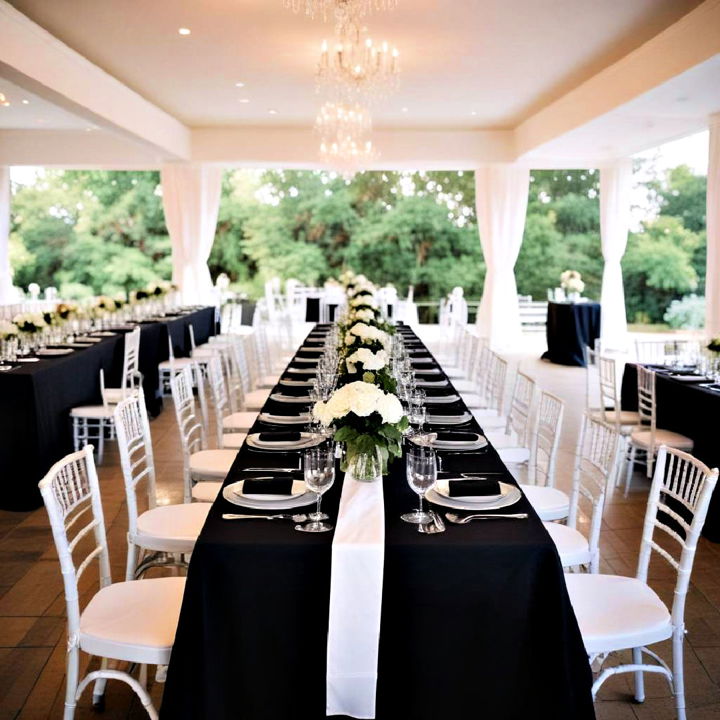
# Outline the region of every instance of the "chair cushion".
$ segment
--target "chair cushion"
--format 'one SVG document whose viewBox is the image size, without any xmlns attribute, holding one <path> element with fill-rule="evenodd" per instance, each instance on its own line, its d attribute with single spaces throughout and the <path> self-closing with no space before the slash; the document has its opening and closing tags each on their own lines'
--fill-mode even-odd
<svg viewBox="0 0 720 720">
<path fill-rule="evenodd" d="M 189 366 L 192 366 L 194 363 L 192 358 L 175 358 L 173 361 L 167 360 L 161 362 L 157 365 L 160 371 L 173 371 L 171 370 L 179 371 Z"/>
<path fill-rule="evenodd" d="M 613 424 L 618 423 L 622 426 L 629 426 L 640 425 L 641 420 L 638 412 L 630 411 L 605 410 L 604 416 L 607 422 Z M 603 420 L 603 411 L 595 409 L 591 413 L 592 418 Z"/>
<path fill-rule="evenodd" d="M 222 437 L 222 447 L 225 449 L 233 449 L 237 450 L 241 448 L 247 436 L 247 433 L 225 433 Z"/>
<path fill-rule="evenodd" d="M 461 396 L 468 408 L 487 409 L 487 401 L 480 397 L 477 393 L 471 392 L 462 392 Z"/>
<path fill-rule="evenodd" d="M 237 451 L 228 449 L 215 449 L 211 450 L 203 450 L 190 455 L 189 466 L 191 474 L 196 476 L 218 478 L 224 479 L 228 473 L 237 455 Z"/>
<path fill-rule="evenodd" d="M 528 484 L 520 484 L 521 489 L 541 519 L 545 521 L 559 520 L 567 517 L 569 513 L 569 505 L 570 501 L 567 494 L 553 487 L 540 486 Z"/>
<path fill-rule="evenodd" d="M 223 418 L 222 424 L 224 430 L 235 430 L 246 431 L 250 429 L 257 419 L 258 413 L 245 411 L 234 413 Z"/>
<path fill-rule="evenodd" d="M 643 646 L 669 638 L 672 634 L 671 616 L 667 608 L 654 591 L 645 583 L 635 578 L 612 575 L 592 574 L 567 574 L 565 578 L 569 594 L 588 653 L 607 652 Z"/>
<path fill-rule="evenodd" d="M 655 434 L 655 448 L 659 448 L 662 444 L 672 448 L 684 450 L 692 450 L 694 444 L 693 440 L 683 435 L 668 430 L 656 429 Z M 638 428 L 631 433 L 631 442 L 636 445 L 643 447 L 649 447 L 651 442 L 651 434 L 650 430 L 642 429 Z"/>
<path fill-rule="evenodd" d="M 80 618 L 80 645 L 82 650 L 93 655 L 139 663 L 154 664 L 168 664 L 174 639 L 185 585 L 185 577 L 164 577 L 116 583 L 102 589 L 91 599 Z"/>
<path fill-rule="evenodd" d="M 260 389 L 251 391 L 245 394 L 244 399 L 244 405 L 249 410 L 260 410 L 268 400 L 270 393 L 270 389 Z"/>
<path fill-rule="evenodd" d="M 458 379 L 451 381 L 453 385 L 458 392 L 475 393 L 477 390 L 478 385 L 476 381 L 472 380 L 466 380 Z"/>
<path fill-rule="evenodd" d="M 134 393 L 131 389 L 115 388 L 105 388 L 104 390 L 104 397 L 106 402 L 112 404 L 118 404 L 126 397 Z"/>
<path fill-rule="evenodd" d="M 73 408 L 70 412 L 71 417 L 93 419 L 111 419 L 113 414 L 113 409 L 100 405 L 96 405 L 92 406 L 80 406 Z"/>
<path fill-rule="evenodd" d="M 198 504 L 214 502 L 222 487 L 222 482 L 202 481 L 193 485 L 193 487 L 191 492 L 193 500 L 197 501 Z"/>
<path fill-rule="evenodd" d="M 563 567 L 570 567 L 589 563 L 591 559 L 589 544 L 586 538 L 576 529 L 561 524 L 550 522 L 545 522 L 544 525 L 555 545 L 559 555 Z"/>
<path fill-rule="evenodd" d="M 135 538 L 136 544 L 151 550 L 160 550 L 170 552 L 191 552 L 194 547 L 196 540 L 205 522 L 210 506 L 204 503 L 188 503 L 159 506 L 145 512 L 138 517 L 137 524 L 138 532 Z"/>
<path fill-rule="evenodd" d="M 219 345 L 210 347 L 204 346 L 196 347 L 191 353 L 191 357 L 193 360 L 206 361 L 213 357 L 219 356 L 218 355 L 223 346 Z"/>
</svg>

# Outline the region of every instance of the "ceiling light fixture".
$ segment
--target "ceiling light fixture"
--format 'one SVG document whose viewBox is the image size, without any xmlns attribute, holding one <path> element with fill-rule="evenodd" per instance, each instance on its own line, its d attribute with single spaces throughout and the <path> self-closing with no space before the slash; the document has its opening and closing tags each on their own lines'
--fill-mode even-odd
<svg viewBox="0 0 720 720">
<path fill-rule="evenodd" d="M 187 36 L 191 34 L 191 30 L 190 29 L 185 27 L 182 27 L 178 29 L 178 34 L 182 36 Z"/>
<path fill-rule="evenodd" d="M 0 106 L 6 107 L 10 106 L 10 102 L 9 102 L 4 94 L 0 92 Z"/>
<path fill-rule="evenodd" d="M 250 102 L 250 99 L 248 98 L 241 98 L 240 97 L 239 102 L 245 104 Z"/>
<path fill-rule="evenodd" d="M 24 99 L 20 102 L 25 105 L 29 104 L 30 101 L 26 99 Z"/>
<path fill-rule="evenodd" d="M 241 88 L 245 86 L 245 83 L 243 82 L 236 82 L 234 87 Z"/>
<path fill-rule="evenodd" d="M 278 111 L 275 109 L 269 109 L 268 112 L 269 114 L 274 115 L 278 114 Z"/>
<path fill-rule="evenodd" d="M 323 163 L 347 177 L 351 177 L 360 170 L 368 166 L 370 162 L 379 156 L 370 138 L 372 123 L 368 109 L 358 105 L 328 102 L 321 107 L 316 119 L 315 129 L 320 136 L 320 158 Z"/>
<path fill-rule="evenodd" d="M 392 10 L 396 8 L 399 0 L 283 0 L 285 7 L 291 9 L 296 13 L 302 13 L 312 18 L 319 17 L 324 21 L 333 18 L 336 23 L 336 27 L 340 35 L 354 26 L 358 26 L 362 19 L 376 10 Z"/>
<path fill-rule="evenodd" d="M 397 87 L 400 68 L 398 49 L 387 42 L 376 45 L 371 38 L 366 36 L 364 29 L 346 37 L 331 48 L 327 40 L 322 41 L 316 76 L 319 87 L 338 92 L 341 98 L 351 102 L 360 100 L 367 101 L 386 95 Z"/>
</svg>

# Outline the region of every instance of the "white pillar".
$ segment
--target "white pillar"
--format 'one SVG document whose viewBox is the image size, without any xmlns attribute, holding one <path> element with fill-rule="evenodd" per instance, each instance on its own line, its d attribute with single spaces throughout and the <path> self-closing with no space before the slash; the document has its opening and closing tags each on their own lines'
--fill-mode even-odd
<svg viewBox="0 0 720 720">
<path fill-rule="evenodd" d="M 515 165 L 494 165 L 480 168 L 475 171 L 476 189 L 476 214 L 481 243 L 487 268 L 483 292 L 476 323 L 480 335 L 487 338 L 492 348 L 509 349 L 517 346 L 521 339 L 521 327 L 514 267 L 522 244 L 529 190 L 529 170 Z"/>
<path fill-rule="evenodd" d="M 624 159 L 600 170 L 600 220 L 602 251 L 604 262 L 601 297 L 601 339 L 603 348 L 619 350 L 626 349 L 628 341 L 624 287 L 622 274 L 621 261 L 626 249 L 630 222 L 632 178 L 632 163 L 630 159 Z"/>
<path fill-rule="evenodd" d="M 212 303 L 216 300 L 207 263 L 214 240 L 220 199 L 223 169 L 214 165 L 170 164 L 163 166 L 161 173 L 164 212 L 172 246 L 173 282 L 179 286 L 183 301 L 188 304 L 201 303 Z"/>
<path fill-rule="evenodd" d="M 10 168 L 6 166 L 0 166 L 0 304 L 12 303 L 14 297 L 12 279 L 12 271 L 10 266 L 9 251 L 10 215 L 11 194 L 10 189 Z"/>
<path fill-rule="evenodd" d="M 709 129 L 709 156 L 707 184 L 707 206 L 706 217 L 707 239 L 706 299 L 706 335 L 710 338 L 720 337 L 720 113 L 711 115 Z"/>
</svg>

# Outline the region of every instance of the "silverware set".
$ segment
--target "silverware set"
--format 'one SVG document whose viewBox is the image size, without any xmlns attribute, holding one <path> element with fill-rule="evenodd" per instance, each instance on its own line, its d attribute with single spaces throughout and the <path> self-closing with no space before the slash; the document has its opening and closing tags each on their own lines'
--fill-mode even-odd
<svg viewBox="0 0 720 720">
<path fill-rule="evenodd" d="M 305 523 L 309 517 L 305 514 L 283 514 L 261 515 L 240 514 L 228 513 L 224 513 L 221 517 L 225 520 L 289 520 L 295 523 Z"/>
</svg>

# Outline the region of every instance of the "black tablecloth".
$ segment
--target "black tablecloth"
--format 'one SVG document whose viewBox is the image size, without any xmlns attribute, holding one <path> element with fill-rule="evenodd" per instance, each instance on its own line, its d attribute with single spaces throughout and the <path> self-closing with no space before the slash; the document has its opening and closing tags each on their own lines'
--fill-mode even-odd
<svg viewBox="0 0 720 720">
<path fill-rule="evenodd" d="M 123 332 L 85 349 L 79 349 L 69 355 L 26 364 L 12 371 L 0 374 L 0 508 L 8 510 L 27 510 L 39 507 L 42 503 L 37 484 L 53 463 L 72 451 L 72 433 L 69 412 L 73 407 L 101 403 L 99 379 L 99 370 L 104 369 L 107 387 L 118 386 L 121 378 L 124 346 Z M 163 401 L 158 395 L 158 363 L 168 358 L 168 332 L 172 339 L 176 356 L 188 356 L 190 349 L 188 324 L 192 323 L 197 344 L 204 343 L 215 330 L 215 308 L 205 308 L 164 322 L 142 323 L 141 328 L 139 363 L 147 405 L 151 415 L 158 415 Z"/>
<path fill-rule="evenodd" d="M 718 419 L 720 415 L 720 393 L 699 387 L 697 384 L 677 380 L 658 371 L 656 380 L 657 427 L 680 433 L 694 440 L 693 455 L 712 468 L 720 466 L 720 445 L 718 433 Z M 637 382 L 637 369 L 635 365 L 627 363 L 624 371 L 621 392 L 621 405 L 624 410 L 637 410 L 638 405 Z M 720 493 L 714 491 L 703 531 L 703 535 L 714 542 L 720 542 Z"/>
<path fill-rule="evenodd" d="M 377 720 L 464 719 L 478 716 L 500 720 L 552 717 L 556 720 L 593 718 L 590 671 L 554 545 L 524 497 L 512 510 L 530 512 L 530 521 L 494 521 L 447 529 L 443 535 L 421 535 L 398 516 L 417 505 L 417 497 L 406 484 L 404 462 L 397 461 L 384 481 L 385 525 L 385 556 L 377 704 Z M 255 512 L 235 507 L 220 497 L 215 503 L 193 553 L 161 711 L 163 720 L 206 719 L 286 720 L 296 718 L 316 720 L 325 717 L 326 662 L 332 533 L 302 535 L 288 523 L 222 521 L 221 512 Z M 243 466 L 299 466 L 299 453 L 263 454 L 243 446 L 226 482 L 241 478 Z M 503 474 L 506 481 L 514 482 L 493 448 L 478 454 L 446 456 L 446 464 Z M 343 481 L 342 473 L 323 499 L 323 508 L 335 519 Z M 270 400 L 265 409 L 270 412 L 287 412 L 287 406 Z M 454 412 L 464 405 L 444 405 L 439 412 Z M 269 429 L 259 421 L 252 430 Z"/>
<path fill-rule="evenodd" d="M 599 303 L 590 302 L 572 303 L 567 302 L 563 303 L 549 302 L 548 307 L 546 331 L 548 349 L 541 357 L 557 364 L 586 367 L 585 350 L 586 345 L 593 348 L 595 341 L 600 335 L 601 307 Z"/>
</svg>

